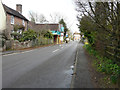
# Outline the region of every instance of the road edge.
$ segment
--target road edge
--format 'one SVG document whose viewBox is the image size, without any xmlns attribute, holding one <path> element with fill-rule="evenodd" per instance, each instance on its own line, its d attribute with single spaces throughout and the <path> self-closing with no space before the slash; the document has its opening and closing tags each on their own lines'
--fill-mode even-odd
<svg viewBox="0 0 120 90">
<path fill-rule="evenodd" d="M 28 51 L 34 50 L 39 48 L 43 48 L 51 46 L 55 46 L 54 45 L 50 45 L 48 46 L 38 47 L 34 48 L 30 47 L 32 48 L 26 48 L 23 50 L 16 50 L 6 53 L 1 52 L 0 55 L 1 56 L 12 54 L 18 53 L 17 54 Z"/>
<path fill-rule="evenodd" d="M 76 74 L 76 69 L 78 60 L 77 56 L 78 58 L 78 44 L 77 46 L 75 58 L 74 64 L 74 68 L 72 76 L 72 78 L 70 86 L 70 90 L 72 90 L 74 87 L 74 82 Z"/>
</svg>

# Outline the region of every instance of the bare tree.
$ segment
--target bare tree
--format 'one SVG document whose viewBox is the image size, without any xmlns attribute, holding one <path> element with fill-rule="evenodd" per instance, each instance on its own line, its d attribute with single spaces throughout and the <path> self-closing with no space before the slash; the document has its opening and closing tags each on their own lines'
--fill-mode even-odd
<svg viewBox="0 0 120 90">
<path fill-rule="evenodd" d="M 49 22 L 45 19 L 47 18 L 42 14 L 37 13 L 32 11 L 29 11 L 29 15 L 30 21 L 35 23 L 35 22 L 40 23 Z"/>
<path fill-rule="evenodd" d="M 65 17 L 59 13 L 55 12 L 56 13 L 50 14 L 50 19 L 51 17 L 50 22 L 55 23 L 59 23 L 60 20 L 63 19 L 65 20 Z"/>
<path fill-rule="evenodd" d="M 47 18 L 42 14 L 40 14 L 38 18 L 38 22 L 40 23 L 49 22 L 45 19 Z"/>
<path fill-rule="evenodd" d="M 32 11 L 29 11 L 29 17 L 31 22 L 35 22 L 36 20 L 36 13 Z"/>
</svg>

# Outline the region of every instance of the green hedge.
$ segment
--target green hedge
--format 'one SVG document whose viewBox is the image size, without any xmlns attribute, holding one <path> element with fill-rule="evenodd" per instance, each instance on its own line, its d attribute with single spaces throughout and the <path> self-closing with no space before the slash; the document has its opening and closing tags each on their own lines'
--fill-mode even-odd
<svg viewBox="0 0 120 90">
<path fill-rule="evenodd" d="M 105 74 L 110 76 L 110 81 L 115 84 L 117 83 L 119 78 L 120 78 L 120 66 L 114 63 L 113 60 L 111 60 L 105 57 L 100 56 L 98 52 L 92 48 L 90 44 L 86 45 L 84 45 L 84 49 L 85 47 L 86 49 L 89 53 L 89 54 L 94 55 L 97 59 L 98 60 L 94 60 L 94 63 L 97 68 L 97 71 L 105 73 Z"/>
</svg>

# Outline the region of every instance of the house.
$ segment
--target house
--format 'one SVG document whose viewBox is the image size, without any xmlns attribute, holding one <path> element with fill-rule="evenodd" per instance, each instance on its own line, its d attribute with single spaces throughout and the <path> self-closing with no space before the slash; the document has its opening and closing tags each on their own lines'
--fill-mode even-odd
<svg viewBox="0 0 120 90">
<path fill-rule="evenodd" d="M 81 36 L 80 33 L 76 32 L 73 34 L 74 41 L 80 41 L 81 40 Z"/>
<path fill-rule="evenodd" d="M 4 9 L 1 1 L 0 2 L 0 33 L 2 33 L 2 31 L 6 29 L 6 17 Z"/>
<path fill-rule="evenodd" d="M 6 17 L 4 9 L 1 1 L 0 2 L 0 53 L 2 50 L 3 43 L 1 43 L 3 40 L 3 35 L 2 34 L 3 30 L 7 29 L 6 28 Z"/>
<path fill-rule="evenodd" d="M 28 26 L 28 19 L 25 18 L 22 14 L 22 5 L 21 4 L 17 4 L 16 6 L 16 10 L 13 10 L 13 9 L 9 7 L 4 4 L 3 5 L 6 15 L 6 27 L 5 34 L 9 40 L 10 38 L 11 40 L 12 35 L 11 37 L 11 33 L 14 33 L 15 29 L 15 26 L 18 28 L 17 33 L 21 33 L 20 34 L 25 30 L 27 30 Z"/>
<path fill-rule="evenodd" d="M 61 30 L 63 30 L 61 26 L 63 26 L 57 23 L 56 24 L 50 23 L 52 24 L 36 24 L 32 22 L 29 22 L 29 28 L 30 28 L 34 30 L 36 31 L 34 32 L 41 32 L 46 30 L 50 30 L 52 33 L 54 37 L 54 42 L 55 44 L 59 44 L 61 41 L 60 40 L 61 34 Z"/>
</svg>

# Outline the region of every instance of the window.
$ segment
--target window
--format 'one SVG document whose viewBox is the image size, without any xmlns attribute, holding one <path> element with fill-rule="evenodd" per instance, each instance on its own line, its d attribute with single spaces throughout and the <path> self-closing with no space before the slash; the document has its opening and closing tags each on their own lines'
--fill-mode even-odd
<svg viewBox="0 0 120 90">
<path fill-rule="evenodd" d="M 11 24 L 14 24 L 14 16 L 11 16 Z"/>
<path fill-rule="evenodd" d="M 24 19 L 22 23 L 23 25 L 24 27 L 25 25 Z"/>
</svg>

